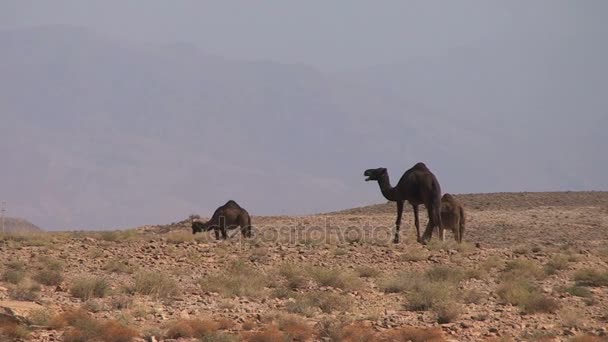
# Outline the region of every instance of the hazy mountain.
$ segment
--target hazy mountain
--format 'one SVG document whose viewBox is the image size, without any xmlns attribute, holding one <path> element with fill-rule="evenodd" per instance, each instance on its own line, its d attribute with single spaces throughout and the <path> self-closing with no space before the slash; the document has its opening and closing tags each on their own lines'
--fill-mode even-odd
<svg viewBox="0 0 608 342">
<path fill-rule="evenodd" d="M 364 168 L 388 166 L 394 182 L 415 161 L 424 161 L 437 173 L 445 192 L 592 189 L 607 189 L 605 175 L 608 160 L 600 151 L 603 127 L 607 126 L 606 104 L 607 70 L 601 66 L 608 56 L 588 56 L 582 47 L 565 46 L 558 41 L 536 42 L 492 42 L 482 49 L 463 48 L 446 55 L 336 74 L 323 73 L 311 67 L 268 62 L 228 60 L 183 44 L 145 45 L 108 39 L 93 32 L 74 27 L 54 26 L 0 32 L 0 150 L 3 174 L 0 190 L 14 212 L 50 228 L 105 228 L 171 221 L 195 212 L 205 215 L 232 197 L 254 214 L 303 213 L 334 210 L 382 200 L 376 186 L 362 182 Z M 562 56 L 561 49 L 574 49 L 581 53 Z"/>
<path fill-rule="evenodd" d="M 43 231 L 39 227 L 24 219 L 7 217 L 4 220 L 4 228 L 6 232 L 39 232 Z"/>
</svg>

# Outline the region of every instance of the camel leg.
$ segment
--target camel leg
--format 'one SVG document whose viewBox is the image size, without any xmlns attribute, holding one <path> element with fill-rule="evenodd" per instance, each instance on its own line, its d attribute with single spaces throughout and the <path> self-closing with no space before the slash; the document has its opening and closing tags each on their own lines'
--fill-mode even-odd
<svg viewBox="0 0 608 342">
<path fill-rule="evenodd" d="M 417 242 L 421 242 L 420 230 L 419 225 L 419 214 L 418 205 L 412 205 L 414 214 L 416 231 L 417 235 Z"/>
<path fill-rule="evenodd" d="M 399 243 L 400 237 L 400 228 L 401 222 L 404 206 L 404 201 L 397 201 L 397 211 L 396 228 L 393 243 Z"/>
<path fill-rule="evenodd" d="M 243 225 L 245 226 L 241 226 L 241 234 L 245 237 L 249 238 L 252 237 L 251 228 L 251 226 Z"/>
<path fill-rule="evenodd" d="M 214 232 L 216 240 L 219 240 L 220 238 L 220 233 L 219 228 L 214 228 Z"/>
<path fill-rule="evenodd" d="M 222 216 L 220 216 L 219 221 L 219 227 L 222 237 L 223 241 L 227 239 L 227 231 L 226 222 L 226 218 Z"/>
<path fill-rule="evenodd" d="M 422 237 L 422 243 L 425 244 L 432 238 L 433 231 L 435 227 L 439 227 L 439 233 L 440 237 L 442 237 L 441 226 L 437 221 L 436 216 L 441 214 L 439 213 L 435 213 L 435 209 L 430 206 L 427 206 L 427 212 L 429 220 L 424 233 Z"/>
<path fill-rule="evenodd" d="M 461 243 L 463 238 L 465 227 L 465 218 L 464 211 L 461 206 L 460 211 L 460 217 L 458 231 L 459 229 L 459 243 Z"/>
</svg>

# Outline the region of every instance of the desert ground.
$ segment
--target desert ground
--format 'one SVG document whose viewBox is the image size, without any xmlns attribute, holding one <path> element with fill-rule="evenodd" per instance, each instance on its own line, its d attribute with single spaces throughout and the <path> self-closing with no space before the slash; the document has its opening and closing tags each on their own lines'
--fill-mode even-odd
<svg viewBox="0 0 608 342">
<path fill-rule="evenodd" d="M 256 237 L 244 240 L 238 232 L 227 241 L 215 241 L 212 232 L 192 235 L 188 221 L 107 232 L 14 233 L 2 235 L 0 242 L 0 341 L 376 341 L 608 341 L 608 192 L 563 192 L 559 193 L 508 193 L 457 195 L 467 210 L 467 225 L 462 245 L 456 244 L 448 231 L 445 243 L 435 236 L 426 247 L 416 242 L 411 206 L 406 208 L 401 231 L 402 243 L 391 244 L 396 204 L 389 203 L 311 216 L 252 217 Z M 426 225 L 426 212 L 421 209 L 421 226 Z"/>
</svg>

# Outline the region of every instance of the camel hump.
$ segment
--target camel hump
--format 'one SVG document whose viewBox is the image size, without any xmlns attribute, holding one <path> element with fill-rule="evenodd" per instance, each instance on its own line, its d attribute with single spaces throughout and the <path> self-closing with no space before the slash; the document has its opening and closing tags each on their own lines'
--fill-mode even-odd
<svg viewBox="0 0 608 342">
<path fill-rule="evenodd" d="M 240 207 L 234 200 L 230 200 L 223 206 L 225 207 L 229 207 L 240 208 Z"/>
<path fill-rule="evenodd" d="M 447 193 L 445 193 L 442 197 L 442 202 L 443 200 L 446 201 L 450 201 L 454 199 L 454 198 L 451 194 Z"/>
<path fill-rule="evenodd" d="M 418 162 L 411 168 L 414 169 L 428 171 L 429 171 L 428 167 L 422 162 Z"/>
</svg>

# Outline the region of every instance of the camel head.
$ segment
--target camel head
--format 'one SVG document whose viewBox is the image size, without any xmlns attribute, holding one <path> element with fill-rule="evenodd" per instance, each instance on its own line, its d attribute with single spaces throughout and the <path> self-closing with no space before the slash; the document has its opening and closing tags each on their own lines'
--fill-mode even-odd
<svg viewBox="0 0 608 342">
<path fill-rule="evenodd" d="M 364 180 L 366 181 L 377 181 L 379 180 L 386 175 L 388 169 L 384 168 L 378 168 L 376 169 L 369 169 L 364 172 L 364 176 L 368 177 Z"/>
<path fill-rule="evenodd" d="M 203 222 L 202 222 L 198 219 L 192 219 L 192 226 L 191 224 L 192 230 L 192 234 L 196 234 L 198 232 L 202 232 L 207 230 Z"/>
</svg>

